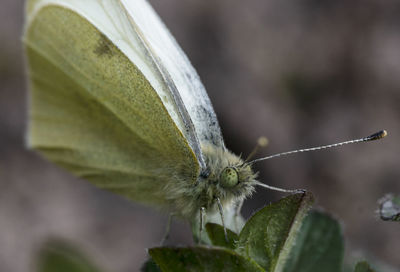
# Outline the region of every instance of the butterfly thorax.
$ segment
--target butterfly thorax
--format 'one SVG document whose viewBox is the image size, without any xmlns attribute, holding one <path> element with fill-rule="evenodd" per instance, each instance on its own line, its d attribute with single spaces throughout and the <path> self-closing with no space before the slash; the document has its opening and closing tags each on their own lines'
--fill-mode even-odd
<svg viewBox="0 0 400 272">
<path fill-rule="evenodd" d="M 221 201 L 222 205 L 228 205 L 234 202 L 240 201 L 251 195 L 254 190 L 254 185 L 257 174 L 253 172 L 250 166 L 243 163 L 242 159 L 226 149 L 220 148 L 213 145 L 202 145 L 202 150 L 206 165 L 206 168 L 201 170 L 196 182 L 189 187 L 184 191 L 185 204 L 181 206 L 182 203 L 176 203 L 181 207 L 175 207 L 181 211 L 184 217 L 191 217 L 203 207 L 210 211 L 216 208 L 217 198 Z"/>
</svg>

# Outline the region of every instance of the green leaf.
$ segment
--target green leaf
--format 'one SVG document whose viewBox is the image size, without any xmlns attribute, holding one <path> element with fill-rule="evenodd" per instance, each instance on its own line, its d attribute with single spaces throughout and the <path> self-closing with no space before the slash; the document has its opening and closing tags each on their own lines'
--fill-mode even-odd
<svg viewBox="0 0 400 272">
<path fill-rule="evenodd" d="M 212 245 L 217 246 L 224 247 L 232 249 L 235 249 L 235 244 L 239 239 L 238 235 L 234 232 L 228 229 L 227 228 L 228 241 L 226 241 L 223 226 L 217 224 L 211 223 L 207 223 L 206 226 L 206 230 L 209 237 L 212 243 Z"/>
<path fill-rule="evenodd" d="M 223 208 L 224 222 L 227 229 L 233 230 L 237 233 L 239 233 L 243 227 L 245 223 L 244 218 L 240 215 L 236 214 L 236 210 L 230 205 L 225 205 Z M 201 241 L 199 241 L 200 235 L 200 228 L 199 213 L 196 217 L 192 218 L 191 223 L 192 232 L 194 241 L 197 243 L 205 245 L 212 245 L 213 243 L 210 238 L 207 231 L 203 231 L 201 234 Z M 222 226 L 221 215 L 218 210 L 205 213 L 207 214 L 204 216 L 205 222 L 204 220 L 204 225 L 211 223 L 216 224 Z"/>
<path fill-rule="evenodd" d="M 282 271 L 281 267 L 288 254 L 290 249 L 293 245 L 295 237 L 301 225 L 302 221 L 313 202 L 313 196 L 309 193 L 291 195 L 277 202 L 267 206 L 254 214 L 247 222 L 240 233 L 236 251 L 240 254 L 253 259 L 267 271 Z"/>
<path fill-rule="evenodd" d="M 84 255 L 74 248 L 61 241 L 51 241 L 46 243 L 39 252 L 38 265 L 37 272 L 99 272 L 100 270 L 95 267 Z"/>
<path fill-rule="evenodd" d="M 161 272 L 161 271 L 158 265 L 156 264 L 152 258 L 150 258 L 142 265 L 141 269 L 141 272 Z"/>
<path fill-rule="evenodd" d="M 311 211 L 305 219 L 296 239 L 295 244 L 291 251 L 286 263 L 284 271 L 287 272 L 318 272 L 322 271 L 327 272 L 334 272 L 341 271 L 344 251 L 344 244 L 340 226 L 338 222 L 328 215 L 317 211 Z"/>
<path fill-rule="evenodd" d="M 367 262 L 363 261 L 357 263 L 354 271 L 357 272 L 374 272 L 376 271 L 372 269 Z"/>
<path fill-rule="evenodd" d="M 241 256 L 233 251 L 223 248 L 198 247 L 182 248 L 168 248 L 153 248 L 149 250 L 149 253 L 153 259 L 160 267 L 162 271 L 167 272 L 194 271 L 198 272 L 205 271 L 203 272 L 218 271 L 233 271 L 260 272 L 264 271 L 261 267 L 251 260 Z"/>
</svg>

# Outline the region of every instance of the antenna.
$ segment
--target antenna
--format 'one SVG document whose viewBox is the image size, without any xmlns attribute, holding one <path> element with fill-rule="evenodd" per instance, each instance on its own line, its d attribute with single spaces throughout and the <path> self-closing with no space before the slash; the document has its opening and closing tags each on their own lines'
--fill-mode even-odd
<svg viewBox="0 0 400 272">
<path fill-rule="evenodd" d="M 294 150 L 286 152 L 284 152 L 276 154 L 262 158 L 256 159 L 252 161 L 246 163 L 246 164 L 251 165 L 255 163 L 277 157 L 285 156 L 297 153 L 313 151 L 331 148 L 349 144 L 351 144 L 363 142 L 367 142 L 381 139 L 388 135 L 386 130 L 382 130 L 380 131 L 375 133 L 369 136 L 358 139 L 341 142 L 333 144 L 326 145 L 315 147 L 303 149 Z"/>
<path fill-rule="evenodd" d="M 265 137 L 260 137 L 257 142 L 257 144 L 252 151 L 248 156 L 244 162 L 245 163 L 249 161 L 259 150 L 259 149 L 267 146 L 268 144 L 268 139 Z"/>
</svg>

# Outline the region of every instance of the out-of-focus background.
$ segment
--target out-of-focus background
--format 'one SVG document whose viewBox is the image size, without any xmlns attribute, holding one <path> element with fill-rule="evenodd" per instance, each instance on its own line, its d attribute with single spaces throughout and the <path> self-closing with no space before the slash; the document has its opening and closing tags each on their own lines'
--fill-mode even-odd
<svg viewBox="0 0 400 272">
<path fill-rule="evenodd" d="M 227 146 L 236 153 L 248 154 L 260 136 L 267 136 L 271 143 L 260 155 L 323 144 L 365 136 L 383 128 L 389 130 L 389 137 L 381 141 L 268 161 L 257 165 L 262 182 L 285 188 L 306 188 L 315 194 L 319 206 L 330 212 L 342 222 L 346 239 L 346 255 L 364 256 L 388 264 L 395 271 L 400 268 L 400 234 L 399 224 L 380 221 L 375 213 L 378 199 L 388 192 L 400 193 L 399 141 L 400 120 L 400 2 L 392 0 L 383 1 L 375 0 L 351 1 L 341 0 L 261 1 L 150 0 L 154 7 L 188 55 L 206 87 L 220 121 Z M 24 136 L 26 128 L 27 94 L 21 38 L 24 18 L 22 0 L 1 0 L 0 8 L 0 272 L 34 271 L 36 250 L 49 236 L 69 239 L 106 271 L 124 272 L 137 270 L 146 257 L 146 248 L 156 246 L 162 238 L 167 219 L 166 215 L 99 190 L 46 161 L 24 147 Z M 282 194 L 260 190 L 245 205 L 243 212 L 247 218 L 255 209 L 280 198 Z M 172 224 L 171 244 L 191 244 L 190 228 L 180 221 Z"/>
</svg>

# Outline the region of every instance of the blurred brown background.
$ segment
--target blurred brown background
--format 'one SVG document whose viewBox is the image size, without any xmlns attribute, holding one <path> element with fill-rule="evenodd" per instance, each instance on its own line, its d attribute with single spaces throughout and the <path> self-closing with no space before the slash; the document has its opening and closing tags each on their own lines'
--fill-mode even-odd
<svg viewBox="0 0 400 272">
<path fill-rule="evenodd" d="M 200 75 L 217 112 L 227 145 L 236 153 L 248 154 L 259 136 L 267 136 L 271 143 L 262 153 L 267 154 L 365 136 L 383 128 L 389 130 L 389 137 L 382 141 L 273 160 L 259 164 L 260 179 L 268 184 L 288 188 L 306 188 L 315 194 L 318 205 L 335 215 L 342 223 L 346 240 L 346 255 L 363 255 L 387 264 L 393 268 L 385 271 L 397 271 L 400 267 L 400 224 L 381 222 L 375 214 L 377 200 L 387 192 L 400 193 L 399 142 L 400 122 L 400 1 L 382 0 L 349 1 L 341 0 L 262 1 L 152 0 L 151 2 L 185 51 Z M 2 0 L 0 8 L 0 271 L 34 271 L 35 250 L 49 237 L 61 237 L 71 240 L 107 271 L 125 272 L 138 270 L 146 255 L 145 248 L 157 245 L 165 230 L 166 216 L 157 212 L 96 189 L 86 182 L 73 177 L 24 147 L 24 136 L 26 124 L 27 96 L 21 35 L 23 24 L 23 0 Z M 244 205 L 244 215 L 248 217 L 253 210 L 269 202 L 278 200 L 283 194 L 259 190 L 255 196 Z M 189 228 L 186 224 L 177 222 L 172 225 L 171 244 L 191 244 Z"/>
</svg>

